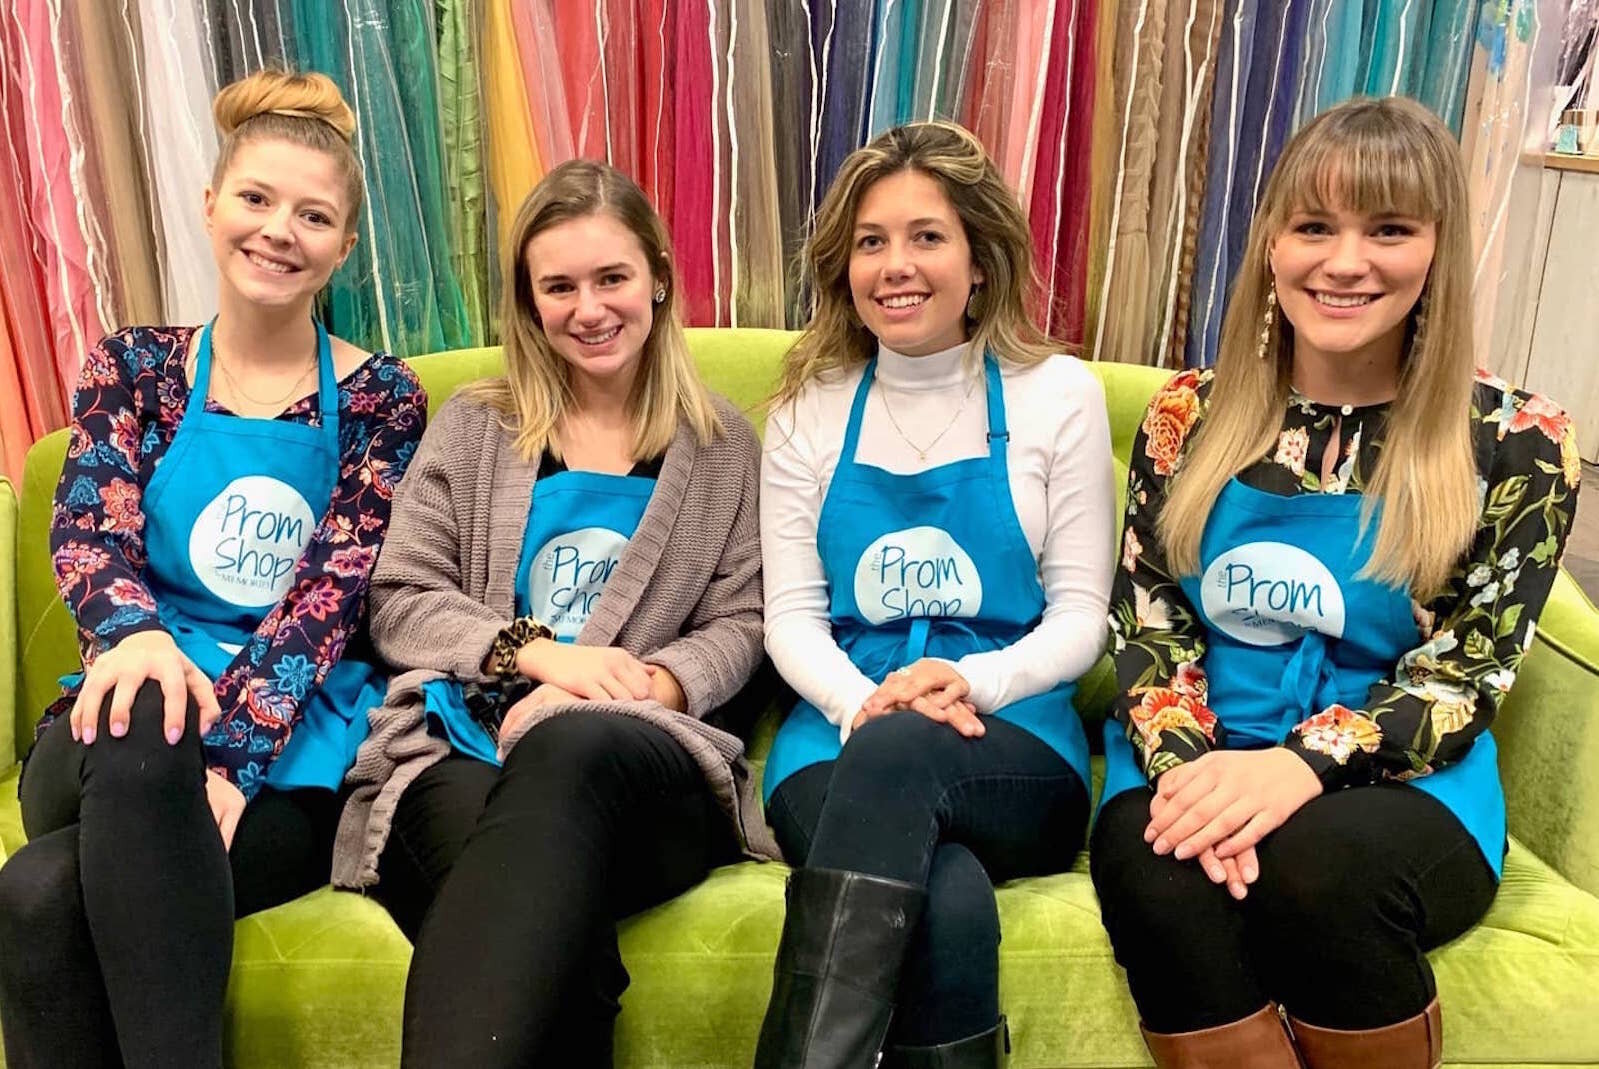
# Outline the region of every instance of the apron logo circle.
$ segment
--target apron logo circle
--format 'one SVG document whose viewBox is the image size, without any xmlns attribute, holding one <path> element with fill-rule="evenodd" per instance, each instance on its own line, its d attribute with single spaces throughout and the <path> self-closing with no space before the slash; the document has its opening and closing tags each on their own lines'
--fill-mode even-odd
<svg viewBox="0 0 1599 1069">
<path fill-rule="evenodd" d="M 1215 558 L 1205 570 L 1201 583 L 1201 606 L 1211 625 L 1238 641 L 1255 646 L 1275 646 L 1298 639 L 1311 630 L 1332 638 L 1342 638 L 1345 622 L 1344 596 L 1336 578 L 1318 558 L 1296 546 L 1280 542 L 1254 542 L 1236 546 Z"/>
<path fill-rule="evenodd" d="M 292 583 L 294 570 L 313 536 L 317 521 L 305 499 L 293 486 L 270 476 L 252 475 L 232 480 L 200 511 L 191 528 L 189 544 L 190 563 L 198 578 L 210 593 L 226 603 L 243 607 L 268 607 L 280 602 Z"/>
<path fill-rule="evenodd" d="M 534 555 L 530 572 L 528 599 L 533 614 L 553 629 L 559 638 L 575 638 L 587 622 L 606 583 L 615 569 L 628 542 L 627 537 L 609 528 L 592 526 L 557 535 L 548 540 Z"/>
<path fill-rule="evenodd" d="M 983 597 L 982 583 L 973 559 L 945 530 L 929 526 L 920 526 L 882 535 L 868 546 L 858 561 L 854 583 L 855 602 L 862 617 L 874 625 L 921 617 L 977 617 Z"/>
</svg>

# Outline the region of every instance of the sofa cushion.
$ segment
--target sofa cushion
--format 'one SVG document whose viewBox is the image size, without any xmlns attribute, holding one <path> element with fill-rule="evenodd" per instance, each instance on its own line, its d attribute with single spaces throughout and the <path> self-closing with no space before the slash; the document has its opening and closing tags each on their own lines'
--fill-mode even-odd
<svg viewBox="0 0 1599 1069">
<path fill-rule="evenodd" d="M 326 888 L 238 923 L 229 995 L 229 1059 L 239 1064 L 329 1067 L 396 1064 L 408 944 L 376 901 Z M 1453 1066 L 1599 1063 L 1599 901 L 1575 888 L 1513 840 L 1501 890 L 1483 924 L 1432 955 L 1446 1014 L 1446 1061 Z M 623 957 L 633 977 L 617 1033 L 618 1063 L 637 1067 L 748 1066 L 770 986 L 771 966 L 783 919 L 784 866 L 745 863 L 716 870 L 699 888 L 621 924 Z M 1147 1066 L 1134 1009 L 1101 923 L 1082 854 L 1070 874 L 1011 882 L 1000 888 L 1002 1000 L 1016 1041 L 1012 1066 Z M 0 780 L 0 845 L 10 852 L 21 842 L 13 773 Z"/>
</svg>

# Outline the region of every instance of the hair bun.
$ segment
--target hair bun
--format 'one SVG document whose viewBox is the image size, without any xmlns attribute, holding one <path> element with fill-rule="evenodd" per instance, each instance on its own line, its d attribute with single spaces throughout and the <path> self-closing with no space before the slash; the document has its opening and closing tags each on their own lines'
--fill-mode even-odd
<svg viewBox="0 0 1599 1069">
<path fill-rule="evenodd" d="M 230 84 L 218 92 L 213 104 L 213 114 L 220 133 L 226 137 L 246 121 L 264 114 L 276 114 L 320 120 L 332 127 L 347 141 L 352 138 L 356 124 L 354 115 L 338 87 L 328 76 L 318 72 L 299 73 L 273 69 L 263 69 Z"/>
</svg>

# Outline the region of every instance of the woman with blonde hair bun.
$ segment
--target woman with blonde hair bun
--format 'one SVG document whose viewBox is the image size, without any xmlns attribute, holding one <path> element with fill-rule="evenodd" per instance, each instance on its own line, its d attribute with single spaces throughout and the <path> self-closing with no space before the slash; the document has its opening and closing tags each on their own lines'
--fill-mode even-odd
<svg viewBox="0 0 1599 1069">
<path fill-rule="evenodd" d="M 882 1066 L 972 1068 L 998 1065 L 1009 1046 L 998 991 L 999 926 L 992 881 L 1066 870 L 1082 843 L 1088 807 L 1088 746 L 1072 703 L 1075 680 L 1102 655 L 1115 508 L 1108 422 L 1099 381 L 1075 358 L 1055 352 L 1026 317 L 1032 255 L 1024 214 L 977 139 L 953 123 L 920 123 L 893 129 L 846 159 L 822 203 L 804 260 L 815 301 L 808 327 L 789 355 L 766 437 L 761 496 L 767 650 L 801 699 L 780 728 L 764 771 L 768 818 L 794 871 L 756 1066 Z"/>
<path fill-rule="evenodd" d="M 1226 313 L 1217 368 L 1179 374 L 1152 400 L 1133 449 L 1124 538 L 1111 609 L 1121 701 L 1105 732 L 1107 776 L 1089 855 L 1104 918 L 1158 1067 L 1225 1065 L 1256 1069 L 1438 1066 L 1443 1022 L 1426 953 L 1480 921 L 1496 892 L 1506 850 L 1505 805 L 1490 725 L 1532 639 L 1575 509 L 1579 463 L 1570 419 L 1550 402 L 1473 370 L 1470 210 L 1458 147 L 1442 122 L 1414 100 L 1350 100 L 1316 117 L 1286 145 L 1262 197 Z"/>
<path fill-rule="evenodd" d="M 313 318 L 314 300 L 354 245 L 362 194 L 362 170 L 350 141 L 355 119 L 335 86 L 325 75 L 262 71 L 222 89 L 213 108 L 224 141 L 202 206 L 218 273 L 218 312 L 205 326 L 132 327 L 107 336 L 86 356 L 74 402 L 70 444 L 56 499 L 50 540 L 60 592 L 78 625 L 84 666 L 44 716 L 20 781 L 22 819 L 30 841 L 0 869 L 0 1010 L 9 1065 L 221 1066 L 224 1007 L 235 918 L 284 902 L 327 882 L 343 778 L 384 690 L 363 638 L 367 580 L 388 524 L 391 497 L 423 432 L 427 398 L 402 362 L 331 337 Z"/>
</svg>

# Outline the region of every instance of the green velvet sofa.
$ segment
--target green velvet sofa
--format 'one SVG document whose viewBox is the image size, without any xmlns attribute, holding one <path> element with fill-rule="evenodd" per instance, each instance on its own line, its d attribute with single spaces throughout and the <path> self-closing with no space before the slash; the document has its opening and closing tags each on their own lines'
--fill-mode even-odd
<svg viewBox="0 0 1599 1069">
<path fill-rule="evenodd" d="M 1496 726 L 1514 836 L 1501 891 L 1483 925 L 1433 954 L 1446 1020 L 1447 1066 L 1599 1065 L 1599 612 L 1563 574 L 1545 611 L 1538 637 Z M 230 1063 L 242 1066 L 391 1066 L 397 1064 L 407 943 L 376 902 L 326 889 L 239 923 L 228 1002 Z M 618 1065 L 685 1068 L 750 1065 L 782 919 L 784 866 L 747 863 L 720 869 L 691 893 L 623 923 L 622 947 L 632 979 L 618 1028 Z M 1101 926 L 1084 856 L 1068 875 L 1012 882 L 1000 889 L 1003 1000 L 1014 1038 L 1013 1066 L 1147 1066 L 1134 1008 Z M 66 443 L 60 432 L 39 442 L 28 456 L 20 500 L 0 481 L 0 665 L 16 679 L 0 691 L 0 790 L 0 852 L 15 851 L 23 842 L 15 792 L 16 766 L 41 709 L 57 692 L 55 679 L 76 664 L 71 623 L 55 591 L 47 550 L 50 503 Z M 692 347 L 712 386 L 752 412 L 772 385 L 778 361 L 793 335 L 771 330 L 691 330 Z M 1116 451 L 1123 467 L 1145 403 L 1164 375 L 1151 369 L 1095 364 L 1105 387 Z M 435 407 L 460 383 L 496 369 L 497 350 L 429 355 L 414 361 Z M 1079 691 L 1083 714 L 1097 723 L 1113 691 L 1103 661 Z M 776 722 L 768 716 L 753 747 L 759 756 Z"/>
</svg>

